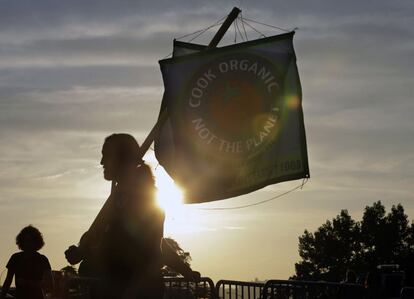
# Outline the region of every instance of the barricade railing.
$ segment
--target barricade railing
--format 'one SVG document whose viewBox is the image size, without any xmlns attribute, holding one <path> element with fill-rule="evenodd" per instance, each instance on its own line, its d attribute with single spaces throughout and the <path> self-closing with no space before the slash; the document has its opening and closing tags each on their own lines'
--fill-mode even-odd
<svg viewBox="0 0 414 299">
<path fill-rule="evenodd" d="M 401 294 L 400 298 L 403 299 L 410 299 L 414 298 L 414 287 L 403 287 L 401 290 Z"/>
<path fill-rule="evenodd" d="M 261 298 L 262 293 L 265 283 L 263 282 L 249 282 L 229 280 L 219 280 L 216 285 L 216 293 L 220 299 L 257 299 Z"/>
<path fill-rule="evenodd" d="M 99 288 L 101 287 L 99 279 L 91 277 L 85 277 L 75 276 L 67 279 L 62 280 L 61 286 L 62 290 L 58 293 L 61 293 L 63 299 L 88 299 L 92 298 L 97 299 L 103 296 L 98 293 Z"/>
<path fill-rule="evenodd" d="M 164 296 L 165 299 L 217 299 L 215 291 L 216 290 L 213 281 L 207 277 L 203 277 L 197 282 L 192 282 L 180 277 L 164 277 L 164 285 L 165 283 Z M 63 299 L 91 299 L 89 298 L 98 299 L 104 296 L 98 292 L 102 287 L 101 283 L 97 278 L 83 277 L 72 277 L 64 283 L 62 295 Z"/>
<path fill-rule="evenodd" d="M 356 284 L 351 284 L 327 282 L 300 281 L 290 280 L 270 280 L 266 282 L 263 291 L 263 299 L 312 299 L 316 298 L 339 299 L 360 299 L 364 298 L 364 289 L 362 285 Z"/>
<path fill-rule="evenodd" d="M 215 287 L 213 282 L 210 278 L 206 277 L 202 277 L 199 281 L 195 282 L 188 281 L 184 278 L 180 277 L 164 277 L 165 291 L 164 299 L 216 299 Z"/>
<path fill-rule="evenodd" d="M 335 299 L 360 299 L 364 298 L 364 290 L 363 285 L 328 282 L 301 281 L 291 280 L 270 280 L 266 282 L 250 282 L 230 280 L 219 280 L 215 286 L 211 279 L 207 277 L 203 277 L 197 283 L 189 281 L 181 277 L 164 277 L 165 291 L 164 299 L 274 299 L 312 299 L 316 298 Z M 62 293 L 54 297 L 68 299 L 99 299 L 103 296 L 99 292 L 106 287 L 98 279 L 94 278 L 82 277 L 75 276 L 73 277 L 63 277 L 60 282 Z M 414 291 L 412 288 L 404 288 L 401 294 L 401 298 L 411 298 Z"/>
</svg>

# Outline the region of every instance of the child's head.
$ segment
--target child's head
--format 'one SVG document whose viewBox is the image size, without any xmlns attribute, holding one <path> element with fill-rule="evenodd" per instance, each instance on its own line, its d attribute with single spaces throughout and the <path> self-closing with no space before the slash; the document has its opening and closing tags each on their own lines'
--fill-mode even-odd
<svg viewBox="0 0 414 299">
<path fill-rule="evenodd" d="M 36 228 L 30 225 L 22 229 L 20 233 L 17 235 L 16 239 L 16 243 L 19 248 L 24 251 L 37 251 L 41 249 L 43 247 L 44 243 L 43 237 L 40 231 Z"/>
</svg>

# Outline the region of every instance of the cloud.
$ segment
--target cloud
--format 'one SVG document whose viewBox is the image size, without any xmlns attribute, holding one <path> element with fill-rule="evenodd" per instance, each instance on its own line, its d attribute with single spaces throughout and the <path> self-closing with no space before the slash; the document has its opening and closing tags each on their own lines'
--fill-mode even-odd
<svg viewBox="0 0 414 299">
<path fill-rule="evenodd" d="M 96 88 L 94 89 L 78 87 L 67 90 L 36 90 L 17 92 L 1 103 L 2 109 L 0 113 L 0 124 L 4 131 L 26 130 L 26 132 L 35 130 L 52 131 L 83 131 L 86 127 L 89 132 L 96 131 L 134 131 L 138 130 L 149 131 L 151 123 L 155 123 L 162 95 L 158 87 L 132 88 L 125 87 L 113 88 Z"/>
<path fill-rule="evenodd" d="M 238 226 L 225 226 L 224 229 L 227 230 L 244 230 L 245 228 L 246 227 Z"/>
</svg>

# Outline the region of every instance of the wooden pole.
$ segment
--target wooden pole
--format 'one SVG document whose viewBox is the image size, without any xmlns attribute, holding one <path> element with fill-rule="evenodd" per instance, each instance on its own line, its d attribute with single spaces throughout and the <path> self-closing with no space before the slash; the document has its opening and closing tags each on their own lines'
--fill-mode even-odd
<svg viewBox="0 0 414 299">
<path fill-rule="evenodd" d="M 241 11 L 238 7 L 234 7 L 223 23 L 220 28 L 211 41 L 208 46 L 206 50 L 213 48 L 215 48 L 221 40 L 226 32 L 233 22 L 237 17 Z"/>
</svg>

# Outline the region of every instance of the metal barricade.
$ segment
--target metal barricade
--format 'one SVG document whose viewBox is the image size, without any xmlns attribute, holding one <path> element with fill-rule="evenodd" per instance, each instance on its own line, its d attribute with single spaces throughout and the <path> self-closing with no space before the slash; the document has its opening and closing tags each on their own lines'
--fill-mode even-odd
<svg viewBox="0 0 414 299">
<path fill-rule="evenodd" d="M 401 290 L 401 294 L 400 298 L 403 299 L 413 299 L 414 297 L 414 287 L 403 287 Z"/>
<path fill-rule="evenodd" d="M 216 299 L 215 287 L 213 281 L 207 277 L 203 277 L 197 282 L 192 282 L 180 277 L 164 277 L 165 290 L 164 293 L 164 299 Z M 72 277 L 65 282 L 63 294 L 63 299 L 82 299 L 99 298 L 104 297 L 100 293 L 101 285 L 99 280 L 95 278 L 79 277 Z"/>
<path fill-rule="evenodd" d="M 227 280 L 219 280 L 216 285 L 216 293 L 220 299 L 257 299 L 261 297 L 265 283 L 255 282 L 250 282 Z"/>
<path fill-rule="evenodd" d="M 75 276 L 67 279 L 62 282 L 62 299 L 83 299 L 98 298 L 103 297 L 99 294 L 100 284 L 99 279 L 90 277 L 81 277 Z"/>
<path fill-rule="evenodd" d="M 262 299 L 312 299 L 316 298 L 335 299 L 360 299 L 364 298 L 364 289 L 362 285 L 356 284 L 351 284 L 327 282 L 299 281 L 291 280 L 270 280 L 265 283 Z"/>
<path fill-rule="evenodd" d="M 208 299 L 216 299 L 215 287 L 213 282 L 210 278 L 206 277 L 202 277 L 198 282 L 192 282 L 180 277 L 164 277 L 165 289 L 164 298 L 167 299 Z"/>
</svg>

